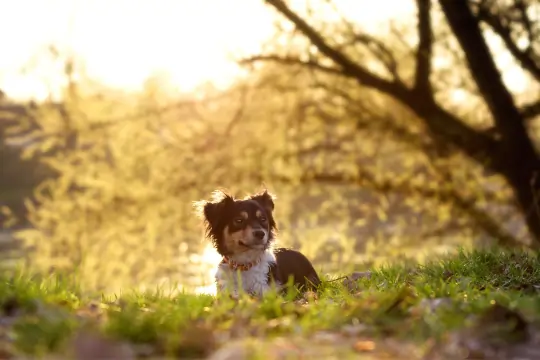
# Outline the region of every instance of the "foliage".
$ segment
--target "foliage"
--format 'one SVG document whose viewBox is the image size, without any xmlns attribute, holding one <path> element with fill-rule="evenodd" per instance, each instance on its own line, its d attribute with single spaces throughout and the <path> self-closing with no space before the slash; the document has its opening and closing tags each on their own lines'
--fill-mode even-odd
<svg viewBox="0 0 540 360">
<path fill-rule="evenodd" d="M 428 354 L 454 358 L 463 351 L 492 358 L 522 355 L 536 346 L 533 334 L 538 331 L 537 322 L 540 318 L 536 291 L 540 282 L 539 259 L 526 253 L 492 251 L 461 252 L 454 256 L 432 261 L 424 266 L 388 265 L 373 270 L 370 277 L 364 277 L 346 284 L 326 277 L 317 294 L 311 293 L 299 298 L 293 291 L 284 296 L 269 294 L 260 300 L 243 297 L 238 301 L 206 295 L 195 295 L 164 288 L 143 292 L 126 292 L 120 295 L 98 295 L 81 292 L 76 276 L 31 277 L 24 272 L 0 281 L 0 302 L 4 311 L 3 319 L 11 336 L 4 351 L 11 353 L 38 355 L 51 354 L 58 356 L 73 354 L 100 357 L 168 356 L 176 358 L 204 357 L 221 348 L 237 355 L 254 347 L 262 350 L 252 355 L 278 356 L 277 354 L 322 356 L 338 352 L 349 358 L 359 351 L 368 356 L 379 357 L 384 356 L 418 358 Z"/>
<path fill-rule="evenodd" d="M 58 174 L 58 178 L 44 182 L 36 190 L 37 207 L 28 203 L 32 228 L 18 233 L 38 255 L 31 258 L 32 266 L 42 269 L 77 270 L 89 281 L 88 286 L 117 286 L 127 279 L 139 283 L 167 275 L 188 260 L 187 254 L 197 251 L 199 232 L 195 231 L 197 225 L 191 210 L 191 202 L 207 194 L 219 184 L 218 180 L 229 172 L 220 156 L 236 156 L 241 146 L 226 152 L 221 140 L 215 141 L 228 115 L 224 107 L 220 105 L 220 117 L 204 122 L 197 116 L 207 116 L 211 109 L 199 114 L 197 102 L 189 99 L 166 108 L 154 102 L 153 94 L 147 94 L 140 100 L 132 99 L 133 103 L 125 99 L 103 98 L 95 95 L 73 94 L 62 104 L 44 104 L 35 111 L 41 128 L 32 135 L 33 144 L 26 149 L 26 156 L 36 152 L 48 154 L 41 159 Z M 240 186 L 244 180 L 240 175 L 235 181 Z"/>
<path fill-rule="evenodd" d="M 298 171 L 297 167 L 287 164 L 287 156 L 283 154 L 287 125 L 283 120 L 286 97 L 271 104 L 268 92 L 251 90 L 248 84 L 241 83 L 225 92 L 206 88 L 204 100 L 198 100 L 194 94 L 172 99 L 169 94 L 161 93 L 160 78 L 148 80 L 145 91 L 140 94 L 121 94 L 110 92 L 85 80 L 67 84 L 63 103 L 47 102 L 32 110 L 32 117 L 40 126 L 24 138 L 29 142 L 24 154 L 26 158 L 38 155 L 40 160 L 55 172 L 56 176 L 40 184 L 35 191 L 35 202 L 27 201 L 31 228 L 16 232 L 17 237 L 23 240 L 28 250 L 27 266 L 44 271 L 77 271 L 85 280 L 85 286 L 92 288 L 117 288 L 121 285 L 145 285 L 177 277 L 186 287 L 200 282 L 201 268 L 192 262 L 206 244 L 201 241 L 201 228 L 192 210 L 192 202 L 210 194 L 215 188 L 224 187 L 243 195 L 246 191 L 257 191 L 275 170 L 288 177 Z M 286 215 L 287 207 L 284 203 L 279 213 Z"/>
<path fill-rule="evenodd" d="M 14 129 L 18 129 L 18 135 L 26 130 L 28 120 L 25 106 L 15 103 L 4 97 L 0 90 L 0 202 L 0 224 L 5 226 L 13 225 L 16 218 L 21 218 L 25 216 L 24 203 L 24 199 L 32 195 L 33 188 L 49 175 L 37 159 L 27 160 L 21 159 L 21 149 L 17 146 L 12 145 L 8 140 L 14 137 Z"/>
</svg>

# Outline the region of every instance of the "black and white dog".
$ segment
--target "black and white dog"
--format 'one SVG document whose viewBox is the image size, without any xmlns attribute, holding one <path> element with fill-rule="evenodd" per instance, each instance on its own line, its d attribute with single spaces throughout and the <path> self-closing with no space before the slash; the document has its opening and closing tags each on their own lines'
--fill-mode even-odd
<svg viewBox="0 0 540 360">
<path fill-rule="evenodd" d="M 201 200 L 195 203 L 196 208 L 206 225 L 206 236 L 212 240 L 214 246 L 222 258 L 215 275 L 218 293 L 227 292 L 233 296 L 238 297 L 241 285 L 242 291 L 261 298 L 274 285 L 279 292 L 291 277 L 294 285 L 302 291 L 315 289 L 320 283 L 320 279 L 310 261 L 300 252 L 290 249 L 272 247 L 276 236 L 277 226 L 273 216 L 274 206 L 274 197 L 266 191 L 248 196 L 243 199 L 237 199 L 223 191 L 215 191 L 210 201 Z"/>
</svg>

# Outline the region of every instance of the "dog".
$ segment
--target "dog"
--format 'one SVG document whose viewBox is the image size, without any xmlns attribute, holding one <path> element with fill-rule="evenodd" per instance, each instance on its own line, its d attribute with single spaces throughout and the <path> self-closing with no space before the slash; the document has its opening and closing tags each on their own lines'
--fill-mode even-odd
<svg viewBox="0 0 540 360">
<path fill-rule="evenodd" d="M 285 286 L 292 278 L 292 284 L 302 292 L 315 290 L 320 285 L 321 281 L 311 262 L 301 253 L 293 249 L 273 247 L 277 231 L 277 225 L 273 215 L 275 197 L 266 190 L 246 197 L 242 199 L 238 199 L 222 190 L 215 190 L 210 201 L 202 200 L 194 203 L 196 210 L 205 223 L 205 236 L 211 240 L 215 248 L 222 258 L 215 274 L 216 286 L 218 295 L 226 292 L 233 297 L 237 299 L 241 290 L 255 297 L 261 297 L 273 288 L 282 294 L 285 290 Z"/>
</svg>

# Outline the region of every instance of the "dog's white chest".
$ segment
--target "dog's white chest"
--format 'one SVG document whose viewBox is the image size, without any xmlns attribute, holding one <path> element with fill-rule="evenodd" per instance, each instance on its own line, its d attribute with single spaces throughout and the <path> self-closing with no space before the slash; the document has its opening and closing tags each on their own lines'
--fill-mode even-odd
<svg viewBox="0 0 540 360">
<path fill-rule="evenodd" d="M 262 296 L 270 287 L 269 283 L 268 283 L 270 267 L 275 261 L 275 256 L 271 253 L 265 253 L 261 261 L 248 270 L 244 271 L 236 271 L 232 269 L 226 264 L 220 264 L 216 273 L 217 292 L 222 292 L 227 291 L 234 295 L 238 295 L 240 287 L 245 292 L 257 296 Z"/>
</svg>

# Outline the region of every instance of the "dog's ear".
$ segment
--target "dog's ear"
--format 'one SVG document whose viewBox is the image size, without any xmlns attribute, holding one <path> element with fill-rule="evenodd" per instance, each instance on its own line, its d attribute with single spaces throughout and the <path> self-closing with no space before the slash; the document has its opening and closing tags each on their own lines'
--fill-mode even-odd
<svg viewBox="0 0 540 360">
<path fill-rule="evenodd" d="M 264 208 L 270 213 L 272 213 L 274 209 L 275 205 L 274 204 L 275 196 L 267 191 L 268 190 L 264 190 L 263 192 L 250 196 L 249 195 L 249 199 L 256 201 Z"/>
<path fill-rule="evenodd" d="M 223 210 L 230 204 L 234 202 L 234 198 L 232 196 L 221 190 L 215 190 L 212 195 L 212 199 L 209 201 L 204 200 L 200 201 L 194 203 L 194 207 L 199 217 L 206 221 L 208 225 L 212 228 L 216 227 L 219 218 Z"/>
</svg>

